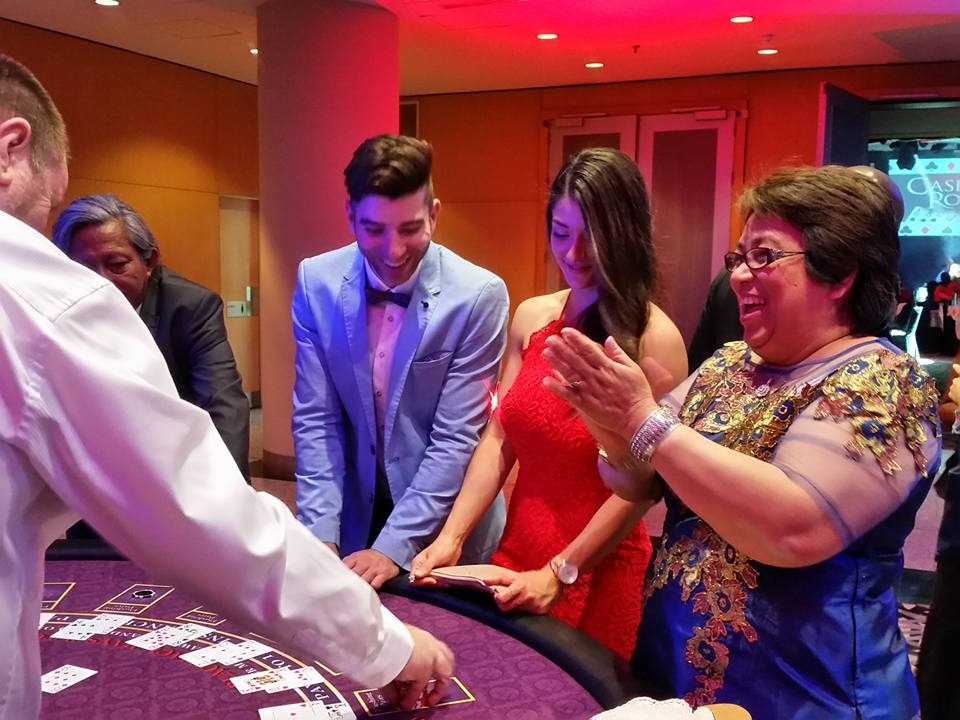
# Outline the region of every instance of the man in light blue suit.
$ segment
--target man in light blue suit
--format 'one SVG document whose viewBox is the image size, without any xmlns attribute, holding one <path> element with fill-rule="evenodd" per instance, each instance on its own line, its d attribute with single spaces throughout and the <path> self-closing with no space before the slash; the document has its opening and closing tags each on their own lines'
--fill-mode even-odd
<svg viewBox="0 0 960 720">
<path fill-rule="evenodd" d="M 433 196 L 430 174 L 433 153 L 429 143 L 410 137 L 381 135 L 362 142 L 346 169 L 347 215 L 356 243 L 302 261 L 292 307 L 296 352 L 296 377 L 292 426 L 295 443 L 298 517 L 319 539 L 328 543 L 358 575 L 377 588 L 400 572 L 438 533 L 462 484 L 465 470 L 488 416 L 504 345 L 508 300 L 503 280 L 431 241 L 441 204 Z M 505 515 L 501 497 L 472 532 L 462 562 L 485 562 L 499 540 Z"/>
</svg>

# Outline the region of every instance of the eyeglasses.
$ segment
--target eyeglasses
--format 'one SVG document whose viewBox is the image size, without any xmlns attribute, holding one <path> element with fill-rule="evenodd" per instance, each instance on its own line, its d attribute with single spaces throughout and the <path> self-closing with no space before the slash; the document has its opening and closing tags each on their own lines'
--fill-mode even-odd
<svg viewBox="0 0 960 720">
<path fill-rule="evenodd" d="M 759 270 L 787 256 L 807 254 L 803 251 L 786 251 L 761 246 L 752 248 L 744 253 L 730 252 L 724 255 L 724 264 L 727 271 L 731 273 L 744 262 L 752 270 Z"/>
</svg>

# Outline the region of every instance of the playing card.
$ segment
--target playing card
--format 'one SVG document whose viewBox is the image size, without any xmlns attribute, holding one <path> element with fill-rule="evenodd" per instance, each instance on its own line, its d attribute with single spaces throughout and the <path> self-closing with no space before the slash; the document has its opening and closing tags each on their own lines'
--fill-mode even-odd
<svg viewBox="0 0 960 720">
<path fill-rule="evenodd" d="M 330 720 L 357 720 L 355 714 L 348 704 L 344 702 L 340 702 L 338 703 L 326 705 L 325 708 Z"/>
<path fill-rule="evenodd" d="M 217 645 L 202 648 L 180 655 L 180 659 L 185 661 L 197 667 L 205 667 L 217 661 Z M 232 644 L 227 641 L 221 644 Z"/>
<path fill-rule="evenodd" d="M 451 566 L 435 568 L 429 576 L 436 579 L 441 586 L 458 587 L 463 587 L 490 594 L 494 594 L 503 589 L 505 585 L 490 585 L 486 582 L 493 578 L 516 575 L 515 571 L 500 566 L 489 564 L 472 564 L 474 565 Z"/>
<path fill-rule="evenodd" d="M 255 640 L 246 640 L 238 644 L 226 643 L 221 643 L 216 646 L 217 650 L 215 654 L 214 659 L 224 665 L 230 665 L 245 660 L 253 658 L 257 656 L 271 651 L 271 648 Z"/>
<path fill-rule="evenodd" d="M 57 693 L 93 675 L 97 674 L 98 671 L 68 664 L 60 667 L 41 676 L 41 689 L 43 693 L 53 694 Z"/>
<path fill-rule="evenodd" d="M 89 618 L 85 618 L 76 620 L 65 626 L 52 635 L 53 638 L 65 640 L 82 641 L 86 640 L 99 632 L 98 626 Z"/>
<path fill-rule="evenodd" d="M 244 694 L 261 691 L 266 686 L 279 681 L 280 677 L 280 671 L 273 670 L 264 671 L 230 678 L 229 681 L 232 683 L 239 693 Z"/>
<path fill-rule="evenodd" d="M 103 613 L 90 618 L 81 618 L 65 626 L 52 635 L 53 638 L 68 640 L 83 641 L 97 634 L 106 634 L 121 626 L 131 619 L 125 615 Z"/>
<path fill-rule="evenodd" d="M 268 693 L 274 693 L 314 684 L 323 683 L 323 676 L 314 667 L 302 667 L 300 668 L 291 668 L 278 672 L 278 679 L 274 682 L 267 684 L 263 689 Z"/>
<path fill-rule="evenodd" d="M 106 613 L 102 613 L 90 618 L 90 625 L 96 629 L 96 634 L 106 634 L 122 626 L 132 618 L 127 615 Z"/>
<path fill-rule="evenodd" d="M 259 720 L 329 720 L 330 716 L 322 702 L 307 702 L 309 703 L 292 704 L 259 709 Z"/>
<path fill-rule="evenodd" d="M 41 613 L 40 615 L 38 629 L 40 629 L 48 622 L 54 617 L 55 613 Z"/>
<path fill-rule="evenodd" d="M 213 632 L 213 628 L 188 623 L 178 626 L 168 626 L 145 634 L 127 641 L 128 644 L 148 650 L 155 650 L 164 646 L 170 646 L 175 647 Z"/>
<path fill-rule="evenodd" d="M 268 693 L 274 693 L 323 682 L 323 677 L 315 668 L 309 667 L 302 668 L 292 668 L 281 670 L 271 670 L 230 678 L 230 681 L 241 694 L 246 694 L 263 690 Z"/>
<path fill-rule="evenodd" d="M 183 654 L 180 658 L 198 667 L 204 667 L 217 661 L 226 666 L 261 655 L 272 650 L 267 646 L 254 640 L 247 640 L 240 643 L 233 643 L 229 641 L 224 641 L 218 644 Z"/>
</svg>

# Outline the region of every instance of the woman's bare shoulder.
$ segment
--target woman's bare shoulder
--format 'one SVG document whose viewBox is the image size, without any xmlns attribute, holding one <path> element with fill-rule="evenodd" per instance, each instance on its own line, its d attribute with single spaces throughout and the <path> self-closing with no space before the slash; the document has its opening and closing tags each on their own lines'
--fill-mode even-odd
<svg viewBox="0 0 960 720">
<path fill-rule="evenodd" d="M 671 372 L 678 380 L 685 378 L 688 372 L 686 354 L 686 347 L 682 336 L 677 326 L 665 312 L 657 305 L 650 303 L 650 311 L 646 328 L 640 340 L 640 355 L 652 357 Z"/>
<path fill-rule="evenodd" d="M 555 293 L 531 297 L 520 303 L 514 314 L 511 329 L 511 335 L 524 340 L 530 335 L 560 315 L 569 291 L 563 290 Z"/>
</svg>

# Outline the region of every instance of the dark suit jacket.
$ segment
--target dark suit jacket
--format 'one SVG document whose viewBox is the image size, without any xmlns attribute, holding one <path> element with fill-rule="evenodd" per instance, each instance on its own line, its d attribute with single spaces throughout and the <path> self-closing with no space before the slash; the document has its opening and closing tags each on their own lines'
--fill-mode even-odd
<svg viewBox="0 0 960 720">
<path fill-rule="evenodd" d="M 688 350 L 688 362 L 690 373 L 694 371 L 721 346 L 727 342 L 743 339 L 743 329 L 739 319 L 738 303 L 730 285 L 729 272 L 722 268 L 711 283 L 707 298 Z"/>
<path fill-rule="evenodd" d="M 222 302 L 219 295 L 158 264 L 151 275 L 140 313 L 163 355 L 181 398 L 207 411 L 245 478 L 249 484 L 249 406 L 226 334 Z M 67 530 L 66 537 L 73 540 L 97 540 L 104 542 L 96 532 L 82 520 Z"/>
<path fill-rule="evenodd" d="M 207 411 L 245 478 L 249 481 L 249 406 L 227 337 L 223 317 L 223 303 L 216 293 L 181 276 L 159 264 L 151 275 L 139 314 L 149 329 L 163 355 L 181 398 Z"/>
</svg>

